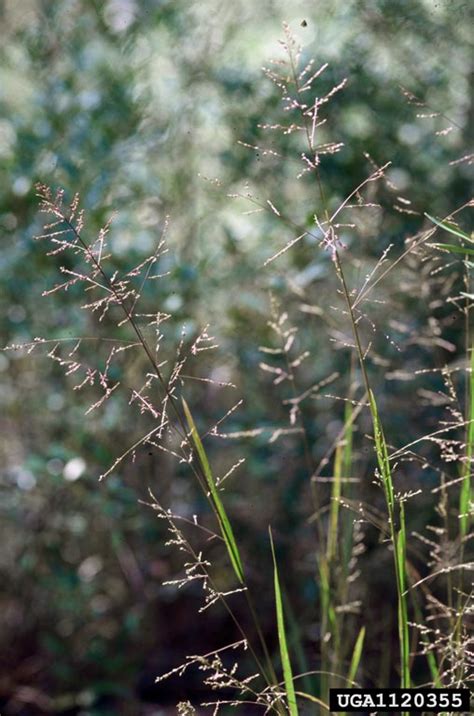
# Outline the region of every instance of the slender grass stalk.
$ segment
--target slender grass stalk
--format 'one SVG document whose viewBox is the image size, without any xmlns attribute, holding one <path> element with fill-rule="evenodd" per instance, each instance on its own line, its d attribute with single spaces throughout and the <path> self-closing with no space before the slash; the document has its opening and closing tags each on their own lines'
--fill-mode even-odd
<svg viewBox="0 0 474 716">
<path fill-rule="evenodd" d="M 317 704 L 326 711 L 330 711 L 328 704 L 321 699 L 314 696 L 308 693 L 300 691 L 296 691 L 295 694 L 313 703 Z"/>
<path fill-rule="evenodd" d="M 406 537 L 403 508 L 400 509 L 400 530 L 397 536 L 396 525 L 396 514 L 395 501 L 392 478 L 387 448 L 369 379 L 357 320 L 355 315 L 350 292 L 341 262 L 337 245 L 334 243 L 332 247 L 333 257 L 337 275 L 341 283 L 342 291 L 348 311 L 361 371 L 368 396 L 376 447 L 377 458 L 389 515 L 391 539 L 394 552 L 394 561 L 398 600 L 399 634 L 401 665 L 401 686 L 406 689 L 410 685 L 409 662 L 409 639 L 405 585 L 405 559 Z M 333 228 L 333 222 L 330 216 L 318 165 L 314 168 L 321 201 L 323 208 L 328 232 Z M 288 52 L 293 80 L 298 97 L 301 98 L 301 91 L 292 50 L 288 42 Z M 315 152 L 312 133 L 306 113 L 302 111 L 302 115 L 309 151 L 312 156 Z"/>
<path fill-rule="evenodd" d="M 349 585 L 348 578 L 349 577 L 351 554 L 353 543 L 353 525 L 351 520 L 345 520 L 341 526 L 340 536 L 340 543 L 339 562 L 341 570 L 339 581 L 339 603 L 344 604 L 347 602 Z M 351 391 L 345 407 L 344 422 L 343 455 L 342 464 L 343 477 L 349 478 L 353 471 L 353 446 L 354 424 L 354 411 L 351 399 Z M 335 664 L 343 663 L 344 659 L 344 650 L 341 638 L 339 638 L 335 657 Z M 338 616 L 339 627 L 338 631 L 338 635 L 344 633 L 344 626 L 346 617 L 343 611 Z M 345 498 L 350 497 L 351 493 L 351 484 L 349 483 L 344 488 Z M 353 365 L 351 365 L 351 377 L 353 372 Z"/>
<path fill-rule="evenodd" d="M 340 505 L 341 491 L 342 470 L 345 454 L 345 445 L 338 445 L 335 452 L 334 465 L 334 472 L 332 484 L 330 510 L 328 531 L 326 557 L 329 564 L 332 562 L 336 556 L 336 552 L 338 536 L 338 522 Z"/>
<path fill-rule="evenodd" d="M 341 603 L 343 589 L 332 584 L 336 565 L 342 570 L 339 581 L 339 587 L 344 574 L 347 570 L 347 552 L 342 544 L 342 549 L 338 549 L 341 539 L 342 531 L 339 524 L 340 501 L 342 492 L 342 482 L 343 476 L 348 474 L 348 465 L 351 459 L 352 437 L 352 417 L 346 406 L 344 431 L 342 441 L 337 445 L 334 456 L 334 464 L 325 555 L 320 554 L 318 565 L 320 579 L 321 601 L 321 664 L 323 673 L 321 677 L 321 692 L 323 699 L 327 697 L 331 683 L 330 673 L 339 662 L 343 621 L 343 614 L 337 612 L 337 600 Z"/>
<path fill-rule="evenodd" d="M 321 667 L 320 692 L 323 699 L 328 697 L 330 685 L 331 663 L 329 650 L 330 648 L 330 642 L 336 627 L 336 614 L 331 596 L 329 563 L 326 557 L 323 553 L 319 558 L 318 563 L 319 585 L 320 590 L 321 644 Z"/>
</svg>

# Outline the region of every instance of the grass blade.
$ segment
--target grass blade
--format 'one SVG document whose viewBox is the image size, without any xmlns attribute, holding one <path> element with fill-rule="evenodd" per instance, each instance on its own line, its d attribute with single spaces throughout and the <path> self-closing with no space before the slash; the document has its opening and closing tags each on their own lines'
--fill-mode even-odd
<svg viewBox="0 0 474 716">
<path fill-rule="evenodd" d="M 289 642 L 295 656 L 295 661 L 302 676 L 301 679 L 302 685 L 306 692 L 314 691 L 311 677 L 307 673 L 310 669 L 304 650 L 302 640 L 300 629 L 289 599 L 285 593 L 283 598 L 284 608 L 288 623 L 289 638 Z"/>
<path fill-rule="evenodd" d="M 334 463 L 334 473 L 332 485 L 328 533 L 327 546 L 327 550 L 326 555 L 329 563 L 336 557 L 336 548 L 338 540 L 338 521 L 341 493 L 341 486 L 344 455 L 344 445 L 338 445 L 336 449 Z"/>
<path fill-rule="evenodd" d="M 352 404 L 349 399 L 345 406 L 344 417 L 345 428 L 344 437 L 344 449 L 343 470 L 346 477 L 350 476 L 352 461 L 353 435 L 354 430 L 353 415 L 354 412 Z"/>
<path fill-rule="evenodd" d="M 456 236 L 457 236 L 472 243 L 474 239 L 459 229 L 456 225 L 449 222 L 439 220 L 426 213 L 425 212 L 425 216 L 432 222 L 441 228 Z"/>
<path fill-rule="evenodd" d="M 350 664 L 348 675 L 348 682 L 352 687 L 358 669 L 361 657 L 365 636 L 365 627 L 362 627 L 359 633 L 355 643 Z M 346 712 L 342 712 L 341 716 L 346 716 Z"/>
<path fill-rule="evenodd" d="M 294 685 L 291 664 L 287 644 L 284 619 L 283 605 L 277 565 L 271 528 L 269 528 L 270 539 L 274 569 L 274 584 L 277 620 L 277 627 L 279 642 L 280 654 L 282 665 L 289 712 L 291 716 L 298 716 L 298 710 Z"/>
<path fill-rule="evenodd" d="M 365 627 L 362 627 L 358 635 L 354 648 L 351 660 L 348 676 L 349 681 L 353 684 L 358 669 L 361 657 L 365 636 Z"/>
<path fill-rule="evenodd" d="M 452 244 L 437 243 L 433 245 L 437 248 L 443 249 L 452 253 L 460 254 L 465 255 L 474 255 L 474 249 L 470 249 Z"/>
<path fill-rule="evenodd" d="M 408 613 L 406 595 L 406 533 L 404 507 L 402 501 L 399 506 L 399 518 L 400 528 L 397 533 L 395 526 L 396 522 L 396 505 L 390 463 L 387 446 L 379 416 L 373 392 L 369 390 L 369 403 L 372 416 L 377 459 L 388 508 L 391 537 L 394 550 L 394 557 L 398 599 L 398 627 L 400 648 L 401 670 L 401 688 L 410 688 L 410 651 L 408 621 Z"/>
<path fill-rule="evenodd" d="M 395 503 L 389 458 L 386 443 L 375 400 L 374 394 L 370 390 L 369 397 L 370 407 L 374 429 L 374 437 L 376 449 L 376 454 L 388 506 L 391 518 L 394 511 Z"/>
<path fill-rule="evenodd" d="M 225 542 L 234 571 L 240 583 L 244 585 L 244 577 L 243 568 L 239 552 L 232 528 L 215 483 L 207 456 L 203 446 L 187 403 L 183 398 L 183 407 L 193 443 L 199 458 L 216 512 L 220 526 L 222 535 Z"/>
<path fill-rule="evenodd" d="M 318 561 L 320 599 L 321 627 L 322 640 L 321 641 L 321 656 L 322 672 L 320 676 L 320 694 L 325 698 L 329 692 L 331 676 L 331 663 L 328 645 L 331 640 L 337 641 L 337 618 L 331 596 L 330 581 L 330 572 L 328 562 L 326 557 L 323 553 Z"/>
</svg>

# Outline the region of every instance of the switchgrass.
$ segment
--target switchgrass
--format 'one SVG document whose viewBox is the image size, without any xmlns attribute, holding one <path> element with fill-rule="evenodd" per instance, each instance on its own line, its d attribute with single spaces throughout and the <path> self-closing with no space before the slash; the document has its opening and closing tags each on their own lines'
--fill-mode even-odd
<svg viewBox="0 0 474 716">
<path fill-rule="evenodd" d="M 69 351 L 59 339 L 48 353 L 69 375 L 80 376 L 75 389 L 100 391 L 88 410 L 99 410 L 120 388 L 151 424 L 145 434 L 124 451 L 103 475 L 104 479 L 144 447 L 166 453 L 194 477 L 215 521 L 205 523 L 195 514 L 191 520 L 160 504 L 152 488 L 150 505 L 167 525 L 170 546 L 184 556 L 182 575 L 168 582 L 178 589 L 199 584 L 205 597 L 197 618 L 205 619 L 204 611 L 217 605 L 226 610 L 241 639 L 207 654 L 190 654 L 185 662 L 160 678 L 176 674 L 185 680 L 189 667 L 198 665 L 211 697 L 200 706 L 218 712 L 238 708 L 293 715 L 326 711 L 331 686 L 379 683 L 365 658 L 372 627 L 356 590 L 359 559 L 364 550 L 364 527 L 375 527 L 393 563 L 391 581 L 395 585 L 399 656 L 390 667 L 402 687 L 425 685 L 413 673 L 414 660 L 423 661 L 434 687 L 466 684 L 472 664 L 472 651 L 467 640 L 467 616 L 472 610 L 472 591 L 466 577 L 474 565 L 466 558 L 472 520 L 471 476 L 474 451 L 474 353 L 470 341 L 471 294 L 469 280 L 472 237 L 459 228 L 452 215 L 443 221 L 428 216 L 432 223 L 407 241 L 407 248 L 389 262 L 386 249 L 360 286 L 352 287 L 353 273 L 341 234 L 342 229 L 354 229 L 352 214 L 380 206 L 372 200 L 373 186 L 386 181 L 387 164 L 376 166 L 334 209 L 327 200 L 321 165 L 325 155 L 337 154 L 343 147 L 338 141 L 318 141 L 318 132 L 327 120 L 320 114 L 346 83 L 344 79 L 320 96 L 316 85 L 327 66 L 314 70 L 312 61 L 300 68 L 301 51 L 287 26 L 283 46 L 286 56 L 265 72 L 281 92 L 284 108 L 291 118 L 287 125 L 267 125 L 287 135 L 296 134 L 305 142 L 300 175 L 311 189 L 318 209 L 310 222 L 249 191 L 234 194 L 296 234 L 265 261 L 265 271 L 307 240 L 314 251 L 330 253 L 338 318 L 344 325 L 343 350 L 351 355 L 346 363 L 349 386 L 336 397 L 345 403 L 340 430 L 318 465 L 304 409 L 308 401 L 319 398 L 321 390 L 340 378 L 339 373 L 317 378 L 309 387 L 299 386 L 301 365 L 318 350 L 301 350 L 289 315 L 273 303 L 270 327 L 279 343 L 261 348 L 269 362 L 261 362 L 262 371 L 272 376 L 275 391 L 281 383 L 289 388 L 281 403 L 289 413 L 289 423 L 271 430 L 268 445 L 271 449 L 281 437 L 300 439 L 310 496 L 303 525 L 311 534 L 311 561 L 318 598 L 312 606 L 313 618 L 318 620 L 317 650 L 308 650 L 305 629 L 285 592 L 282 564 L 277 564 L 278 531 L 270 529 L 269 557 L 273 566 L 274 629 L 279 647 L 275 655 L 261 620 L 266 601 L 258 596 L 249 574 L 260 567 L 242 547 L 222 479 L 216 479 L 205 439 L 242 437 L 242 433 L 220 433 L 220 427 L 241 404 L 237 402 L 216 424 L 200 434 L 197 408 L 189 408 L 189 376 L 194 358 L 217 347 L 206 326 L 187 344 L 183 339 L 166 353 L 164 325 L 170 316 L 162 310 L 141 310 L 144 288 L 155 280 L 167 280 L 159 271 L 160 258 L 166 247 L 161 239 L 153 255 L 122 273 L 114 265 L 107 242 L 108 223 L 96 239 L 88 240 L 78 196 L 65 206 L 63 194 L 42 186 L 38 190 L 41 208 L 51 219 L 40 238 L 49 243 L 51 256 L 69 256 L 61 270 L 64 280 L 52 290 L 85 289 L 87 311 L 118 332 L 101 367 L 92 365 L 88 352 L 81 356 L 81 339 Z M 465 272 L 462 310 L 466 318 L 465 415 L 461 415 L 452 371 L 445 365 L 437 371 L 444 377 L 450 412 L 429 435 L 408 437 L 407 444 L 394 448 L 386 431 L 381 397 L 374 387 L 371 357 L 377 354 L 363 327 L 375 325 L 366 308 L 374 291 L 404 260 L 417 259 L 421 251 L 461 256 Z M 433 468 L 441 482 L 433 491 L 441 524 L 425 525 L 420 540 L 429 551 L 422 576 L 414 565 L 417 555 L 409 525 L 410 507 L 422 491 L 400 488 L 399 463 L 423 465 L 428 459 L 415 451 L 422 441 L 431 441 L 450 457 Z M 143 355 L 147 365 L 140 383 L 131 388 L 113 377 L 112 365 L 130 354 Z M 371 456 L 363 466 L 355 448 L 361 424 L 369 417 Z M 218 544 L 230 567 L 224 578 L 211 559 Z M 374 480 L 383 497 L 383 507 L 362 498 Z M 428 243 L 439 229 L 454 235 L 464 243 Z M 449 441 L 449 432 L 465 430 L 465 443 Z M 449 462 L 458 466 L 460 477 L 445 479 Z M 196 713 L 191 701 L 177 706 L 179 713 Z M 446 579 L 436 594 L 429 587 L 440 575 Z M 29 351 L 50 343 L 38 338 L 25 347 Z M 294 664 L 311 664 L 306 673 L 294 674 Z M 254 671 L 240 674 L 240 664 L 248 667 L 247 651 Z M 244 435 L 263 435 L 264 429 L 257 425 Z M 237 601 L 250 617 L 242 620 Z M 325 478 L 331 485 L 328 493 L 323 487 Z M 433 261 L 432 255 L 423 254 L 423 261 Z M 240 466 L 240 461 L 230 468 L 228 475 Z M 284 681 L 276 676 L 280 664 Z M 311 304 L 304 303 L 306 313 L 311 313 Z"/>
</svg>

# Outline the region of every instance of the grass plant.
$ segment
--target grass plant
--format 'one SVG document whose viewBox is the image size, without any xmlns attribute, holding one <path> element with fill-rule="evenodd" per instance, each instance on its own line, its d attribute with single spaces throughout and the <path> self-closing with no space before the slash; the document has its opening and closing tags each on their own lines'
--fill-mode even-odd
<svg viewBox="0 0 474 716">
<path fill-rule="evenodd" d="M 371 644 L 371 619 L 358 598 L 358 563 L 364 548 L 364 528 L 375 529 L 393 563 L 390 581 L 395 584 L 399 657 L 389 670 L 397 672 L 399 687 L 424 686 L 413 675 L 415 662 L 419 673 L 428 673 L 431 686 L 456 686 L 468 683 L 472 667 L 472 642 L 467 625 L 473 595 L 467 580 L 474 566 L 468 555 L 472 533 L 472 467 L 474 452 L 474 352 L 469 335 L 472 297 L 469 280 L 474 252 L 473 238 L 460 228 L 466 204 L 441 221 L 430 216 L 395 259 L 384 250 L 361 284 L 353 268 L 354 252 L 346 250 L 344 234 L 356 228 L 354 214 L 379 208 L 374 187 L 386 184 L 389 163 L 373 166 L 351 193 L 333 207 L 325 190 L 324 161 L 344 149 L 327 135 L 327 106 L 347 85 L 345 78 L 321 92 L 318 85 L 327 65 L 315 70 L 312 60 L 301 66 L 301 51 L 289 28 L 285 26 L 284 56 L 264 72 L 280 91 L 289 120 L 287 125 L 268 124 L 267 130 L 298 138 L 291 162 L 301 160 L 300 181 L 314 205 L 311 218 L 296 215 L 293 206 L 277 207 L 262 187 L 257 197 L 251 189 L 232 195 L 276 222 L 291 238 L 266 259 L 262 271 L 271 271 L 290 252 L 304 246 L 315 254 L 329 255 L 336 288 L 333 299 L 345 339 L 341 339 L 346 369 L 337 398 L 344 403 L 336 438 L 318 465 L 305 405 L 340 376 L 317 379 L 309 388 L 300 384 L 300 371 L 308 356 L 317 360 L 318 333 L 309 352 L 299 345 L 297 328 L 286 310 L 275 310 L 269 325 L 278 342 L 264 348 L 263 373 L 270 375 L 276 392 L 281 384 L 288 389 L 281 402 L 288 414 L 288 423 L 272 430 L 266 446 L 270 451 L 281 437 L 297 439 L 304 462 L 309 495 L 303 529 L 311 536 L 309 558 L 316 588 L 312 617 L 319 627 L 310 647 L 298 613 L 291 610 L 292 594 L 285 591 L 285 562 L 277 556 L 284 539 L 276 526 L 268 524 L 273 575 L 272 592 L 276 609 L 273 641 L 262 624 L 267 621 L 251 574 L 260 568 L 243 547 L 241 528 L 227 499 L 227 480 L 217 478 L 207 446 L 238 408 L 232 407 L 214 426 L 198 429 L 202 421 L 197 405 L 191 408 L 189 377 L 195 357 L 217 347 L 207 325 L 190 340 L 166 349 L 166 311 L 141 309 L 144 290 L 156 280 L 167 280 L 160 272 L 160 260 L 166 248 L 162 238 L 149 258 L 124 270 L 115 265 L 108 239 L 110 222 L 93 238 L 88 237 L 85 217 L 77 195 L 66 205 L 63 192 L 38 186 L 41 211 L 50 217 L 40 238 L 49 244 L 49 255 L 62 258 L 62 280 L 51 291 L 85 292 L 84 308 L 109 331 L 107 359 L 97 366 L 79 338 L 73 346 L 38 338 L 22 350 L 35 350 L 46 345 L 50 358 L 77 380 L 76 390 L 96 392 L 88 412 L 99 411 L 119 390 L 127 393 L 129 405 L 148 421 L 149 429 L 104 471 L 103 480 L 143 449 L 153 449 L 178 462 L 196 481 L 212 517 L 183 517 L 157 499 L 152 485 L 150 505 L 168 526 L 168 546 L 184 555 L 182 575 L 168 582 L 178 589 L 199 585 L 204 597 L 198 617 L 205 621 L 207 608 L 223 608 L 239 633 L 239 640 L 205 655 L 193 654 L 169 673 L 185 679 L 191 667 L 199 668 L 210 697 L 199 705 L 183 702 L 177 706 L 179 713 L 197 713 L 197 707 L 224 713 L 240 707 L 244 713 L 327 713 L 329 688 L 335 686 L 379 683 L 377 674 L 369 673 L 364 661 Z M 451 254 L 464 265 L 465 290 L 455 299 L 465 317 L 466 349 L 462 371 L 465 376 L 463 416 L 452 370 L 441 365 L 451 410 L 449 421 L 443 413 L 431 435 L 409 438 L 405 445 L 393 446 L 387 429 L 382 386 L 375 376 L 377 330 L 369 341 L 371 298 L 402 264 L 422 252 L 424 261 L 439 261 Z M 408 489 L 400 474 L 405 464 L 428 462 L 417 449 L 423 441 L 435 442 L 457 467 L 460 475 L 445 480 L 447 468 L 442 459 L 432 471 L 441 476 L 429 499 L 438 499 L 436 525 L 426 525 L 420 543 L 427 553 L 421 574 L 414 566 L 419 554 L 410 525 L 419 491 Z M 147 367 L 132 388 L 113 376 L 129 355 Z M 359 496 L 372 494 L 360 484 L 382 493 L 383 503 L 371 504 Z M 456 243 L 433 242 L 441 231 L 456 237 Z M 213 563 L 217 551 L 230 567 L 223 571 Z M 373 449 L 364 462 L 359 458 L 362 441 Z M 311 664 L 307 673 L 294 674 L 295 664 Z M 464 433 L 464 441 L 449 442 L 452 433 Z M 254 669 L 241 674 L 241 663 Z M 443 586 L 433 591 L 431 585 L 439 580 Z M 281 665 L 283 682 L 276 676 Z"/>
</svg>

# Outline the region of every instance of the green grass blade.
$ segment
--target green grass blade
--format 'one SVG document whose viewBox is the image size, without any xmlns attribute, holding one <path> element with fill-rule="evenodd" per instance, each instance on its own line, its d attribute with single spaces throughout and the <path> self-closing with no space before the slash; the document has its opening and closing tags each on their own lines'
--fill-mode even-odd
<svg viewBox="0 0 474 716">
<path fill-rule="evenodd" d="M 215 483 L 207 456 L 203 446 L 190 411 L 186 401 L 182 399 L 184 411 L 189 428 L 192 440 L 200 461 L 206 480 L 213 503 L 215 507 L 223 538 L 235 573 L 240 583 L 244 584 L 244 577 L 243 568 L 239 552 L 232 528 Z"/>
<path fill-rule="evenodd" d="M 270 539 L 274 570 L 274 585 L 276 608 L 278 636 L 279 640 L 280 654 L 282 665 L 289 712 L 291 716 L 298 716 L 298 710 L 292 672 L 291 664 L 287 644 L 284 619 L 283 605 L 277 565 L 271 528 L 269 528 Z"/>
<path fill-rule="evenodd" d="M 336 614 L 332 603 L 331 596 L 329 576 L 329 567 L 327 559 L 322 555 L 318 562 L 318 569 L 320 581 L 322 623 L 332 631 L 335 629 L 336 623 Z"/>
<path fill-rule="evenodd" d="M 469 393 L 469 405 L 467 413 L 467 419 L 469 422 L 467 430 L 466 451 L 466 460 L 463 479 L 461 486 L 459 510 L 460 514 L 460 534 L 463 539 L 468 532 L 470 519 L 469 515 L 471 500 L 471 482 L 472 462 L 474 455 L 474 345 L 471 350 Z"/>
<path fill-rule="evenodd" d="M 358 669 L 362 653 L 363 646 L 365 637 L 365 627 L 362 627 L 359 633 L 355 643 L 351 659 L 348 675 L 348 684 L 352 687 Z M 347 716 L 346 712 L 342 712 L 340 716 Z"/>
<path fill-rule="evenodd" d="M 346 583 L 343 592 L 344 596 L 341 602 L 345 602 L 347 598 L 347 585 L 346 581 L 350 571 L 350 563 L 352 555 L 353 539 L 353 524 L 351 520 L 340 518 L 339 537 L 340 545 L 339 558 L 342 569 L 341 579 Z M 350 395 L 346 402 L 344 414 L 344 438 L 342 468 L 342 476 L 349 479 L 353 471 L 353 447 L 354 425 L 354 411 Z M 352 490 L 350 482 L 341 484 L 341 495 L 351 498 Z M 341 614 L 341 623 L 345 617 Z"/>
<path fill-rule="evenodd" d="M 443 249 L 452 253 L 464 255 L 474 255 L 474 249 L 471 249 L 452 244 L 437 243 L 435 246 L 436 248 Z"/>
<path fill-rule="evenodd" d="M 329 563 L 336 557 L 336 549 L 338 541 L 338 521 L 341 493 L 341 486 L 343 459 L 343 445 L 338 445 L 336 449 L 334 463 L 334 473 L 332 485 L 327 545 L 327 550 L 326 555 Z"/>
<path fill-rule="evenodd" d="M 348 674 L 348 678 L 349 682 L 353 683 L 358 669 L 361 657 L 365 636 L 365 627 L 362 627 L 358 635 L 354 648 L 351 660 Z"/>
<path fill-rule="evenodd" d="M 336 549 L 338 542 L 341 542 L 341 534 L 339 528 L 339 523 L 340 501 L 342 493 L 342 481 L 344 477 L 349 477 L 351 471 L 353 432 L 352 405 L 349 400 L 346 404 L 344 416 L 344 433 L 342 443 L 337 446 L 334 459 L 334 473 L 331 494 L 330 514 L 326 555 L 329 563 L 336 557 Z"/>
<path fill-rule="evenodd" d="M 328 562 L 325 554 L 321 554 L 318 561 L 320 600 L 321 630 L 322 639 L 321 642 L 321 665 L 322 672 L 320 676 L 320 693 L 323 698 L 327 698 L 331 680 L 331 663 L 329 651 L 329 646 L 330 642 L 337 642 L 337 627 L 338 629 L 337 617 L 332 598 L 330 584 L 330 571 Z"/>
<path fill-rule="evenodd" d="M 285 593 L 283 596 L 284 608 L 288 624 L 289 638 L 289 642 L 295 656 L 295 661 L 302 676 L 301 677 L 302 686 L 306 692 L 314 691 L 311 677 L 307 673 L 310 669 L 303 647 L 301 632 L 295 615 L 289 599 Z"/>
<path fill-rule="evenodd" d="M 369 403 L 372 416 L 377 459 L 387 502 L 390 524 L 391 538 L 394 549 L 395 570 L 397 583 L 398 605 L 398 624 L 401 665 L 401 688 L 410 688 L 410 669 L 409 656 L 410 652 L 407 603 L 406 596 L 406 530 L 403 503 L 400 503 L 399 515 L 400 519 L 400 529 L 397 533 L 395 529 L 396 507 L 389 455 L 373 392 L 369 391 Z"/>
<path fill-rule="evenodd" d="M 372 391 L 369 392 L 369 400 L 374 428 L 374 435 L 377 459 L 391 518 L 393 517 L 395 503 L 392 479 L 388 452 L 382 426 L 379 417 L 374 395 Z"/>
<path fill-rule="evenodd" d="M 404 592 L 406 589 L 405 561 L 406 547 L 406 534 L 403 503 L 401 505 L 401 527 L 397 535 L 397 560 L 400 572 L 400 586 Z"/>
<path fill-rule="evenodd" d="M 344 417 L 345 426 L 344 439 L 344 451 L 343 470 L 346 477 L 350 475 L 352 463 L 353 435 L 354 431 L 353 416 L 353 406 L 349 399 L 346 403 Z"/>
<path fill-rule="evenodd" d="M 439 220 L 426 213 L 425 212 L 425 216 L 433 223 L 452 234 L 470 242 L 473 242 L 473 238 L 468 235 L 459 229 L 456 225 L 449 222 Z"/>
<path fill-rule="evenodd" d="M 432 651 L 426 650 L 426 656 L 427 660 L 433 683 L 435 688 L 442 688 L 442 683 L 439 669 L 437 664 L 436 659 Z"/>
</svg>

